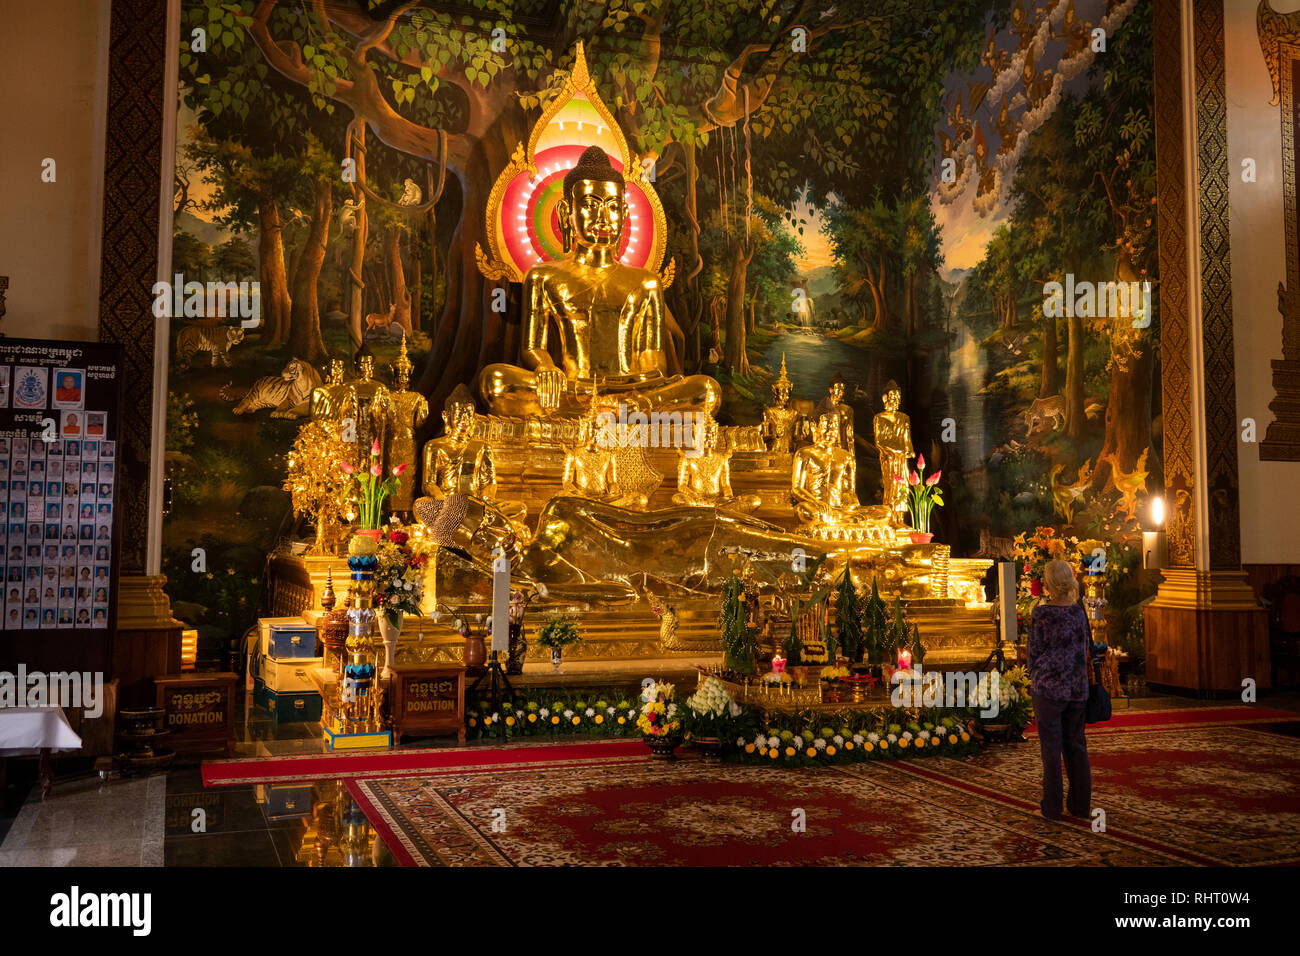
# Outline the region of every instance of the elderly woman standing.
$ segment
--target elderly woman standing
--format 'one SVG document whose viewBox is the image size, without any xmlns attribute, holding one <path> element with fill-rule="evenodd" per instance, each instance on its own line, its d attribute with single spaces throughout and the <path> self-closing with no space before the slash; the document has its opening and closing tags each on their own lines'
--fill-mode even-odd
<svg viewBox="0 0 1300 956">
<path fill-rule="evenodd" d="M 1048 598 L 1033 610 L 1028 641 L 1028 664 L 1043 767 L 1042 815 L 1049 820 L 1061 819 L 1063 801 L 1061 767 L 1063 753 L 1069 782 L 1069 798 L 1065 805 L 1071 816 L 1089 818 L 1091 806 L 1091 778 L 1085 738 L 1085 710 L 1089 689 L 1087 669 L 1092 637 L 1085 609 L 1078 603 L 1078 586 L 1074 571 L 1066 561 L 1056 560 L 1047 563 L 1044 574 Z"/>
</svg>

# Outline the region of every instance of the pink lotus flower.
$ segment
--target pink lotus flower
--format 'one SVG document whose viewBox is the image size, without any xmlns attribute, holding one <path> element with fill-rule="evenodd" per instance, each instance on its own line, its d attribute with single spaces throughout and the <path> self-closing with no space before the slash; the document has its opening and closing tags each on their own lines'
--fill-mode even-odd
<svg viewBox="0 0 1300 956">
<path fill-rule="evenodd" d="M 899 484 L 903 484 L 906 480 L 902 474 L 895 474 L 894 477 L 895 482 Z"/>
<path fill-rule="evenodd" d="M 399 477 L 409 469 L 411 463 L 402 463 L 393 468 L 393 474 L 395 477 Z"/>
<path fill-rule="evenodd" d="M 381 453 L 381 446 L 379 441 L 377 438 L 372 442 L 371 455 L 377 458 Z"/>
<path fill-rule="evenodd" d="M 910 477 L 909 481 L 910 485 L 915 486 L 920 484 L 920 477 L 916 471 L 912 471 Z"/>
<path fill-rule="evenodd" d="M 934 486 L 940 479 L 942 472 L 941 469 L 925 479 L 925 484 L 928 486 Z"/>
<path fill-rule="evenodd" d="M 355 473 L 355 467 L 346 461 L 341 461 L 337 463 L 339 467 L 346 475 L 351 475 Z"/>
<path fill-rule="evenodd" d="M 925 467 L 925 462 L 923 455 L 918 455 L 917 463 L 918 469 L 923 471 Z"/>
<path fill-rule="evenodd" d="M 369 470 L 371 475 L 377 477 L 381 475 L 382 471 L 380 466 L 377 462 L 371 465 Z"/>
</svg>

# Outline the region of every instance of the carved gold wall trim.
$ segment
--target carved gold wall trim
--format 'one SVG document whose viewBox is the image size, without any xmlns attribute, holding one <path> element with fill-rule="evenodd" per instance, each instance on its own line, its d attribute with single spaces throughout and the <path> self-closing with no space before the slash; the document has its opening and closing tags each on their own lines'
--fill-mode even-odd
<svg viewBox="0 0 1300 956">
<path fill-rule="evenodd" d="M 1231 277 L 1229 187 L 1230 165 L 1227 137 L 1227 111 L 1224 65 L 1224 11 L 1222 2 L 1193 2 L 1196 105 L 1197 191 L 1200 230 L 1196 238 L 1200 267 L 1200 352 L 1202 364 L 1205 470 L 1205 492 L 1208 560 L 1200 565 L 1213 571 L 1240 567 L 1240 535 L 1237 426 Z"/>
<path fill-rule="evenodd" d="M 1185 140 L 1183 105 L 1179 0 L 1156 0 L 1153 13 L 1155 128 L 1157 175 L 1157 242 L 1159 269 L 1161 376 L 1163 426 L 1163 451 L 1169 564 L 1175 567 L 1196 566 L 1195 537 L 1193 440 L 1188 302 Z"/>
<path fill-rule="evenodd" d="M 119 443 L 119 506 L 121 510 L 121 575 L 142 575 L 146 569 L 154 368 L 154 322 L 151 290 L 157 274 L 157 252 L 160 223 L 159 192 L 162 170 L 163 109 L 174 104 L 165 83 L 167 4 L 152 0 L 113 0 L 110 20 L 99 326 L 99 340 L 124 346 L 121 439 Z"/>
<path fill-rule="evenodd" d="M 1257 31 L 1260 48 L 1272 80 L 1273 98 L 1269 104 L 1279 106 L 1282 145 L 1283 201 L 1287 269 L 1285 282 L 1278 286 L 1278 308 L 1283 320 L 1282 359 L 1272 361 L 1274 397 L 1269 407 L 1275 416 L 1258 447 L 1260 460 L 1300 461 L 1300 243 L 1297 236 L 1297 200 L 1294 135 L 1297 122 L 1294 82 L 1300 59 L 1300 11 L 1278 15 L 1265 0 L 1261 0 L 1257 13 Z"/>
</svg>

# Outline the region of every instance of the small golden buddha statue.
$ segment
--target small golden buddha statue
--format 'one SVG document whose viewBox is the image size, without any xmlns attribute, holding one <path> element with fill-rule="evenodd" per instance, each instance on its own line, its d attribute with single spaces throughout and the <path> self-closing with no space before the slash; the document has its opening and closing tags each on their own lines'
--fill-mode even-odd
<svg viewBox="0 0 1300 956">
<path fill-rule="evenodd" d="M 415 476 L 416 450 L 415 434 L 428 417 L 428 402 L 424 396 L 408 389 L 413 366 L 407 352 L 405 335 L 403 336 L 398 359 L 393 366 L 396 389 L 390 394 L 387 413 L 388 442 L 385 465 L 385 473 L 391 475 L 393 468 L 406 463 L 409 467 L 390 499 L 390 507 L 395 512 L 408 513 L 415 498 Z"/>
<path fill-rule="evenodd" d="M 879 453 L 882 482 L 882 503 L 890 510 L 891 522 L 899 528 L 908 525 L 908 490 L 907 477 L 910 472 L 909 460 L 915 456 L 910 435 L 910 417 L 900 411 L 902 389 L 891 379 L 886 385 L 883 397 L 884 410 L 873 417 L 874 440 Z"/>
<path fill-rule="evenodd" d="M 580 415 L 598 380 L 602 390 L 641 410 L 716 412 L 722 395 L 717 381 L 707 376 L 669 376 L 663 343 L 665 308 L 659 275 L 618 262 L 618 249 L 628 213 L 624 178 L 600 147 L 590 146 L 563 180 L 564 197 L 558 204 L 565 258 L 533 265 L 524 278 L 525 339 L 521 351 L 522 366 L 495 364 L 483 369 L 478 386 L 491 413 L 511 416 Z M 561 362 L 557 366 L 549 351 L 552 324 L 558 333 Z"/>
<path fill-rule="evenodd" d="M 810 525 L 833 526 L 880 520 L 883 516 L 883 510 L 862 507 L 856 495 L 856 464 L 854 456 L 838 444 L 841 422 L 834 412 L 825 412 L 816 421 L 814 443 L 797 451 L 794 456 L 792 475 L 792 497 L 799 520 Z"/>
<path fill-rule="evenodd" d="M 818 417 L 827 413 L 833 413 L 838 416 L 837 443 L 850 454 L 854 454 L 854 413 L 852 407 L 844 402 L 845 382 L 841 374 L 836 373 L 829 386 L 827 395 L 818 406 L 814 414 Z"/>
<path fill-rule="evenodd" d="M 715 420 L 707 417 L 695 430 L 696 448 L 681 450 L 676 491 L 672 497 L 673 503 L 695 507 L 709 507 L 743 513 L 754 510 L 761 503 L 759 497 L 751 495 L 735 496 L 732 490 L 730 478 L 730 450 L 719 450 L 719 429 Z"/>
<path fill-rule="evenodd" d="M 317 387 L 311 392 L 309 405 L 310 417 L 314 420 L 337 420 L 344 404 L 347 387 L 344 381 L 345 375 L 344 362 L 340 359 L 333 359 L 330 363 L 327 383 Z"/>
<path fill-rule="evenodd" d="M 648 505 L 649 499 L 662 481 L 662 477 L 649 462 L 643 446 L 622 443 L 615 420 L 616 403 L 595 394 L 579 426 L 579 442 L 567 446 L 562 483 L 564 493 L 604 502 L 627 509 L 644 510 Z"/>
<path fill-rule="evenodd" d="M 527 511 L 526 505 L 518 502 L 503 502 L 496 499 L 496 474 L 491 449 L 488 444 L 473 437 L 476 421 L 476 411 L 472 395 L 464 385 L 458 385 L 447 398 L 442 415 L 445 434 L 426 443 L 423 452 L 424 493 L 435 500 L 459 494 L 472 496 L 489 502 L 512 521 L 522 521 Z"/>
<path fill-rule="evenodd" d="M 793 453 L 796 434 L 796 428 L 801 417 L 801 413 L 789 404 L 792 383 L 787 376 L 785 355 L 783 352 L 779 377 L 773 382 L 772 387 L 776 403 L 765 407 L 763 414 L 763 432 L 769 439 L 769 450 L 775 454 L 787 455 Z"/>
</svg>

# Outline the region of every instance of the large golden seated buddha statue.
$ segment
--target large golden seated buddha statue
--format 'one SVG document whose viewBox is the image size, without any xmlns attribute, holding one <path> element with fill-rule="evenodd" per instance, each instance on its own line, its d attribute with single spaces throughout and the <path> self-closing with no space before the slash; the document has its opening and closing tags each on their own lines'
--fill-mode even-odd
<svg viewBox="0 0 1300 956">
<path fill-rule="evenodd" d="M 532 266 L 524 277 L 525 340 L 521 350 L 521 366 L 494 363 L 482 371 L 478 386 L 490 414 L 515 417 L 578 417 L 585 411 L 594 388 L 642 411 L 715 413 L 722 395 L 718 381 L 703 375 L 668 375 L 667 355 L 663 347 L 665 311 L 661 278 L 651 271 L 619 263 L 618 250 L 628 213 L 624 178 L 599 146 L 590 146 L 563 180 L 564 199 L 558 204 L 565 258 Z M 558 366 L 550 353 L 552 324 L 556 332 L 561 359 Z"/>
</svg>

